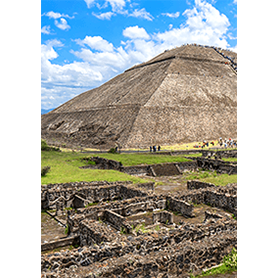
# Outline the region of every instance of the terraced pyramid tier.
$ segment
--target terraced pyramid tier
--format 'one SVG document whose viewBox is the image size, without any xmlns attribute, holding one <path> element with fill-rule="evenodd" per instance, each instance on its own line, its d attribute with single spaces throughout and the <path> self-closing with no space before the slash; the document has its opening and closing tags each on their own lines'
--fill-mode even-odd
<svg viewBox="0 0 278 278">
<path fill-rule="evenodd" d="M 161 145 L 214 139 L 218 137 L 237 137 L 237 75 L 235 68 L 237 57 L 236 53 L 229 51 L 221 51 L 217 48 L 192 45 L 185 45 L 180 47 L 167 51 L 142 64 L 132 67 L 99 87 L 83 93 L 72 99 L 49 113 L 42 115 L 41 126 L 42 137 L 52 144 L 65 144 L 69 146 L 76 146 L 102 148 L 109 148 L 118 144 L 124 147 L 147 147 L 151 145 Z"/>
</svg>

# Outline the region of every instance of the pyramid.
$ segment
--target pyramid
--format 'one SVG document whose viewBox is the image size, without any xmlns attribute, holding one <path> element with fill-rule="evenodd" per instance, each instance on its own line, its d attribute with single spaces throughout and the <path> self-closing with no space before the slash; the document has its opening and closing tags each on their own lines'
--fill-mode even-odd
<svg viewBox="0 0 278 278">
<path fill-rule="evenodd" d="M 237 53 L 215 47 L 194 45 L 186 45 L 165 51 L 147 62 L 134 66 L 105 83 L 99 87 L 85 92 L 77 96 L 41 117 L 41 137 L 53 145 L 79 146 L 83 147 L 105 149 L 112 147 L 118 144 L 122 147 L 147 147 L 151 145 L 165 145 L 215 139 L 219 137 L 237 137 Z"/>
</svg>

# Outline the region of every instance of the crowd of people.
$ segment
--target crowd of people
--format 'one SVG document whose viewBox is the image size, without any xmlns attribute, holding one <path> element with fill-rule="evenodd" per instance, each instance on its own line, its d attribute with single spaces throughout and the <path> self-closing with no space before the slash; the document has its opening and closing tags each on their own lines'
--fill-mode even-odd
<svg viewBox="0 0 278 278">
<path fill-rule="evenodd" d="M 196 148 L 200 148 L 218 146 L 222 148 L 222 147 L 227 148 L 236 148 L 237 146 L 237 140 L 230 138 L 226 138 L 223 140 L 221 136 L 218 141 L 219 142 L 211 141 L 210 142 L 205 140 L 202 143 L 196 144 L 192 147 Z"/>
<path fill-rule="evenodd" d="M 224 141 L 220 136 L 218 143 L 220 147 L 224 146 L 224 148 L 229 148 L 227 147 L 231 148 L 235 147 L 236 149 L 237 145 L 237 140 L 236 140 L 229 138 L 230 139 L 225 138 Z"/>
</svg>

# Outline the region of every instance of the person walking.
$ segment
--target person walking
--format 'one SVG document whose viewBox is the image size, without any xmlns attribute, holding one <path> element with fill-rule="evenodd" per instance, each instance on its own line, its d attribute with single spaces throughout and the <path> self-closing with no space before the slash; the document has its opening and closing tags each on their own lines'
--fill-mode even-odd
<svg viewBox="0 0 278 278">
<path fill-rule="evenodd" d="M 152 146 L 150 146 L 150 152 L 152 152 Z"/>
</svg>

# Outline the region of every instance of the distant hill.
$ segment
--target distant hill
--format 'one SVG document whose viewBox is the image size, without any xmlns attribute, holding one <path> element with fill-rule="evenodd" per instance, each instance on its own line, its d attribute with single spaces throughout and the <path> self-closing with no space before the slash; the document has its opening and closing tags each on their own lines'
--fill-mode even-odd
<svg viewBox="0 0 278 278">
<path fill-rule="evenodd" d="M 41 109 L 41 115 L 45 114 L 53 110 L 55 108 L 50 108 L 52 109 Z"/>
</svg>

